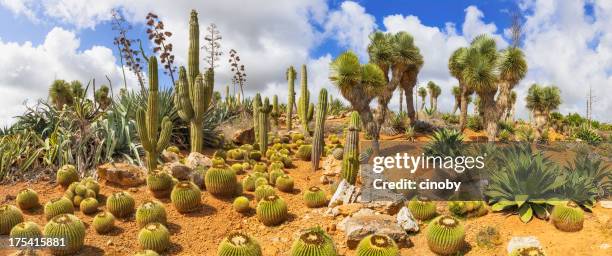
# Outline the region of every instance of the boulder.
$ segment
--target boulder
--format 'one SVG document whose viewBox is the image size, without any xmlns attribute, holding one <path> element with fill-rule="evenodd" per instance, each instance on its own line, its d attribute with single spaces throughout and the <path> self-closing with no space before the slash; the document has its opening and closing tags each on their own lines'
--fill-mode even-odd
<svg viewBox="0 0 612 256">
<path fill-rule="evenodd" d="M 162 150 L 161 157 L 162 161 L 166 163 L 179 162 L 180 160 L 180 158 L 178 154 L 177 153 L 165 150 L 163 152 Z"/>
<path fill-rule="evenodd" d="M 338 216 L 349 216 L 357 212 L 363 208 L 364 208 L 364 205 L 359 203 L 350 203 L 352 204 L 347 204 L 339 205 L 335 207 L 330 210 L 330 214 L 335 217 Z"/>
<path fill-rule="evenodd" d="M 407 232 L 418 232 L 419 230 L 419 226 L 417 222 L 408 208 L 404 206 L 404 207 L 401 208 L 396 217 L 397 223 Z"/>
<path fill-rule="evenodd" d="M 362 239 L 368 235 L 377 234 L 386 235 L 393 239 L 401 247 L 409 247 L 413 245 L 406 231 L 397 223 L 396 218 L 390 215 L 382 214 L 376 214 L 372 209 L 362 209 L 351 216 L 346 218 L 339 223 L 338 228 L 345 233 L 347 247 L 351 248 L 355 248 Z"/>
<path fill-rule="evenodd" d="M 607 200 L 603 200 L 599 202 L 600 206 L 603 208 L 608 209 L 612 209 L 612 201 L 609 200 L 605 201 Z"/>
<path fill-rule="evenodd" d="M 335 159 L 330 153 L 330 155 L 326 157 L 322 164 L 323 174 L 324 176 L 328 176 L 333 177 L 339 175 L 341 172 L 342 165 L 342 161 Z"/>
<path fill-rule="evenodd" d="M 184 164 L 178 162 L 174 162 L 165 165 L 164 168 L 166 168 L 173 177 L 179 180 L 189 180 L 191 176 L 192 170 L 191 168 Z"/>
<path fill-rule="evenodd" d="M 185 160 L 185 165 L 193 170 L 197 169 L 198 167 L 202 167 L 207 169 L 212 166 L 212 160 L 208 157 L 200 153 L 196 152 L 193 152 L 189 154 L 189 155 Z"/>
<path fill-rule="evenodd" d="M 105 180 L 107 183 L 111 183 L 122 186 L 129 187 L 136 187 L 141 185 L 145 183 L 146 170 L 142 167 L 130 164 L 124 163 L 108 163 L 97 167 L 97 172 L 98 176 L 101 180 Z"/>
<path fill-rule="evenodd" d="M 247 144 L 252 144 L 255 142 L 255 138 L 254 127 L 250 127 L 242 129 L 241 129 L 234 132 L 232 136 L 232 142 L 233 142 L 240 145 Z"/>
<path fill-rule="evenodd" d="M 533 247 L 542 248 L 541 245 L 540 241 L 534 236 L 529 236 L 525 237 L 512 237 L 508 244 L 507 248 L 507 252 L 510 254 L 513 251 L 520 248 L 526 248 Z"/>
<path fill-rule="evenodd" d="M 356 202 L 360 194 L 360 188 L 350 184 L 344 179 L 339 183 L 335 192 L 331 198 L 329 202 L 328 207 L 332 208 L 338 205 L 352 203 Z"/>
</svg>

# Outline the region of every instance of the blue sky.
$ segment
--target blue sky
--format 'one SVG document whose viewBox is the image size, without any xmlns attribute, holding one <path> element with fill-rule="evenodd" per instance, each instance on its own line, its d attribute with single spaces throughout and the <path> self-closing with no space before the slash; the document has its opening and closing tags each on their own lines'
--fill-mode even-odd
<svg viewBox="0 0 612 256">
<path fill-rule="evenodd" d="M 359 54 L 362 62 L 366 62 L 367 35 L 376 30 L 392 32 L 406 31 L 412 34 L 425 59 L 425 65 L 419 76 L 419 85 L 431 80 L 441 85 L 443 92 L 439 101 L 443 110 L 451 110 L 453 102 L 449 90 L 457 82 L 448 74 L 446 63 L 453 50 L 466 45 L 476 35 L 486 33 L 495 37 L 501 50 L 509 41 L 504 31 L 510 26 L 510 12 L 522 13 L 525 24 L 525 40 L 521 46 L 527 55 L 529 67 L 528 75 L 516 89 L 519 94 L 519 117 L 528 118 L 522 99 L 531 83 L 560 86 L 564 101 L 559 110 L 563 113 L 584 112 L 584 97 L 587 87 L 593 87 L 598 95 L 609 95 L 612 91 L 612 1 L 598 0 L 567 0 L 555 1 L 543 0 L 455 1 L 451 0 L 429 1 L 335 1 L 313 0 L 278 1 L 176 1 L 122 0 L 93 2 L 69 0 L 40 1 L 32 0 L 17 1 L 0 0 L 0 22 L 7 25 L 0 27 L 0 53 L 5 56 L 5 63 L 0 64 L 0 88 L 7 89 L 0 104 L 0 125 L 12 122 L 12 116 L 22 112 L 25 99 L 30 105 L 38 98 L 45 98 L 47 85 L 55 78 L 104 81 L 107 74 L 115 86 L 123 85 L 116 48 L 112 43 L 115 34 L 109 22 L 111 8 L 120 8 L 134 27 L 130 35 L 144 40 L 146 49 L 150 47 L 145 37 L 144 16 L 150 11 L 157 13 L 175 35 L 169 40 L 174 43 L 177 64 L 183 64 L 186 54 L 186 30 L 189 10 L 195 9 L 199 12 L 201 31 L 210 23 L 217 23 L 224 38 L 222 42 L 223 50 L 237 49 L 250 75 L 246 90 L 249 95 L 259 91 L 266 95 L 279 94 L 280 99 L 284 100 L 284 70 L 290 65 L 308 64 L 311 92 L 325 87 L 337 94 L 327 78 L 329 62 L 342 51 L 353 50 Z M 231 76 L 228 66 L 223 63 L 217 70 L 217 89 L 221 90 L 229 83 Z M 602 99 L 594 111 L 596 116 L 605 120 L 612 109 L 612 104 Z M 128 86 L 135 87 L 134 75 L 128 73 Z M 391 108 L 398 108 L 397 96 L 391 103 Z M 162 83 L 168 87 L 170 81 L 164 76 Z M 226 62 L 227 54 L 221 59 Z"/>
</svg>

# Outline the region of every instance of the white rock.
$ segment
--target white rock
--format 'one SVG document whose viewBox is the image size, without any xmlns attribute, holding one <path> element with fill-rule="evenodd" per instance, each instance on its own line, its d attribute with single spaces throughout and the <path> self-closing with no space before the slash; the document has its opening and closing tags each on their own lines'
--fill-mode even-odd
<svg viewBox="0 0 612 256">
<path fill-rule="evenodd" d="M 602 207 L 606 209 L 612 209 L 612 201 L 600 201 L 601 208 Z"/>
<path fill-rule="evenodd" d="M 407 232 L 418 232 L 419 230 L 419 226 L 417 222 L 413 216 L 408 208 L 404 206 L 404 207 L 401 208 L 396 217 L 398 224 Z"/>
<path fill-rule="evenodd" d="M 335 192 L 332 196 L 329 202 L 328 207 L 332 208 L 337 205 L 346 204 L 352 203 L 356 201 L 360 193 L 360 189 L 355 186 L 350 184 L 345 180 L 343 179 L 339 184 Z"/>
<path fill-rule="evenodd" d="M 541 248 L 541 244 L 537 238 L 538 237 L 532 236 L 528 236 L 526 237 L 512 237 L 508 244 L 507 250 L 509 254 L 510 253 L 516 249 L 520 248 L 535 247 Z"/>
</svg>

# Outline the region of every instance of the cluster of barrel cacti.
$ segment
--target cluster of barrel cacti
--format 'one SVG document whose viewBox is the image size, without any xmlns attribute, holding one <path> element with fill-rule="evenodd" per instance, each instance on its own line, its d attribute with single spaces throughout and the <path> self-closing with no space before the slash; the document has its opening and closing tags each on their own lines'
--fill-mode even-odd
<svg viewBox="0 0 612 256">
<path fill-rule="evenodd" d="M 158 81 L 158 75 L 157 60 L 155 56 L 151 56 L 148 63 L 149 86 L 148 99 L 146 109 L 140 108 L 137 110 L 136 115 L 137 130 L 142 146 L 146 153 L 146 165 L 149 172 L 156 170 L 158 161 L 159 153 L 168 146 L 170 140 L 172 129 L 172 123 L 167 116 L 163 117 L 161 124 L 161 131 L 160 129 L 158 120 L 159 116 Z"/>
<path fill-rule="evenodd" d="M 100 191 L 100 187 L 99 183 L 95 180 L 91 178 L 86 178 L 80 181 L 76 181 L 69 185 L 64 194 L 64 197 L 70 200 L 76 208 L 80 209 L 82 213 L 88 214 L 95 213 L 97 210 L 99 202 L 98 201 L 98 196 Z M 65 212 L 68 213 L 73 213 L 71 212 Z"/>
<path fill-rule="evenodd" d="M 486 215 L 488 213 L 488 209 L 486 203 L 482 201 L 449 201 L 448 206 L 449 211 L 454 215 L 460 217 L 478 217 Z"/>
<path fill-rule="evenodd" d="M 359 170 L 359 139 L 360 121 L 359 112 L 353 111 L 350 116 L 349 122 L 346 134 L 345 142 L 343 152 L 344 153 L 341 174 L 342 178 L 350 184 L 354 184 L 356 183 Z"/>
</svg>

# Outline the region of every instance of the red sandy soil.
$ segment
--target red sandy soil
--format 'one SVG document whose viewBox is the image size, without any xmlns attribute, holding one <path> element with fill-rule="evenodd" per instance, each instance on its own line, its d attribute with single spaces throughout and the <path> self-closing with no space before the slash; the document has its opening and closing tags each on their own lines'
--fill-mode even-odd
<svg viewBox="0 0 612 256">
<path fill-rule="evenodd" d="M 287 170 L 297 183 L 295 193 L 277 193 L 288 202 L 290 217 L 288 221 L 278 227 L 266 227 L 258 221 L 253 211 L 245 215 L 237 213 L 232 209 L 231 200 L 216 199 L 206 192 L 201 196 L 204 206 L 200 211 L 184 215 L 177 212 L 168 200 L 162 200 L 167 209 L 172 246 L 165 254 L 172 255 L 216 255 L 217 244 L 231 231 L 241 230 L 250 234 L 258 240 L 262 246 L 264 255 L 287 255 L 293 240 L 294 234 L 301 229 L 318 225 L 329 231 L 336 243 L 340 255 L 355 255 L 354 251 L 345 247 L 343 232 L 335 230 L 335 224 L 341 220 L 324 214 L 326 208 L 310 209 L 303 205 L 301 192 L 314 185 L 320 186 L 319 179 L 321 172 L 311 172 L 310 163 L 295 160 L 296 167 Z M 556 230 L 553 225 L 545 221 L 536 219 L 527 224 L 522 223 L 516 215 L 507 215 L 492 213 L 480 218 L 466 220 L 464 224 L 467 232 L 466 240 L 469 245 L 465 255 L 507 255 L 506 250 L 507 243 L 512 236 L 522 236 L 535 235 L 541 241 L 548 255 L 612 255 L 612 248 L 604 249 L 606 244 L 612 244 L 612 232 L 603 228 L 603 224 L 612 217 L 612 210 L 596 207 L 593 213 L 587 213 L 583 230 L 575 233 L 567 233 Z M 88 225 L 85 246 L 78 255 L 130 255 L 139 249 L 137 238 L 138 229 L 133 217 L 116 222 L 117 229 L 106 235 L 99 235 L 89 226 L 93 217 L 76 212 L 77 216 Z M 4 203 L 14 204 L 13 198 L 19 190 L 29 186 L 37 191 L 43 204 L 49 200 L 63 195 L 63 189 L 50 182 L 20 183 L 0 187 L 0 199 L 8 198 Z M 488 249 L 476 245 L 476 233 L 485 226 L 494 226 L 500 231 L 504 244 Z M 433 255 L 428 248 L 424 233 L 427 224 L 423 224 L 421 232 L 411 237 L 414 247 L 401 249 L 401 255 Z M 144 185 L 132 191 L 138 205 L 152 197 Z M 42 214 L 42 208 L 26 214 L 25 220 L 34 221 L 43 227 L 46 222 Z M 102 185 L 101 195 L 108 195 L 121 189 L 110 186 Z M 446 212 L 444 203 L 439 203 L 439 211 Z M 0 249 L 0 255 L 8 255 L 10 251 Z M 246 192 L 247 196 L 252 199 L 252 192 Z M 252 200 L 251 207 L 256 206 Z"/>
</svg>

